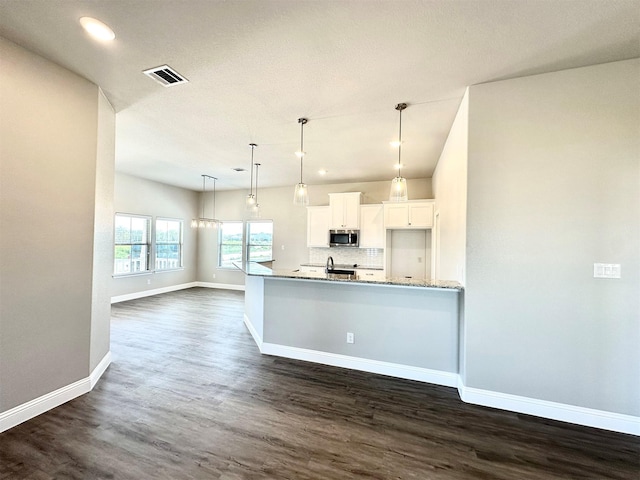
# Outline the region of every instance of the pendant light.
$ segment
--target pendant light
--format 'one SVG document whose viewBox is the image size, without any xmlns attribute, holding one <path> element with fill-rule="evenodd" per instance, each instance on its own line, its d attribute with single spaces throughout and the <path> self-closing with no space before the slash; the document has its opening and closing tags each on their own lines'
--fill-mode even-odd
<svg viewBox="0 0 640 480">
<path fill-rule="evenodd" d="M 254 143 L 250 143 L 251 151 L 251 163 L 250 172 L 251 176 L 250 193 L 247 195 L 245 203 L 245 208 L 248 212 L 252 212 L 255 206 L 256 202 L 256 197 L 253 193 L 253 178 L 254 156 L 254 149 L 258 146 Z"/>
<path fill-rule="evenodd" d="M 399 111 L 399 126 L 398 149 L 398 175 L 393 179 L 391 184 L 389 200 L 395 202 L 404 202 L 408 200 L 407 180 L 401 176 L 401 157 L 402 135 L 402 111 L 407 108 L 407 103 L 400 103 L 396 105 L 395 109 Z"/>
<path fill-rule="evenodd" d="M 262 164 L 258 163 L 255 163 L 255 174 L 256 182 L 255 199 L 255 203 L 251 213 L 251 217 L 254 219 L 259 219 L 261 214 L 260 210 L 260 206 L 258 202 L 258 174 L 259 166 Z"/>
<path fill-rule="evenodd" d="M 305 118 L 299 118 L 298 122 L 301 126 L 301 137 L 300 150 L 296 154 L 300 159 L 300 183 L 297 184 L 295 188 L 293 201 L 294 205 L 303 206 L 307 206 L 309 202 L 308 192 L 307 185 L 303 181 L 303 158 L 305 154 L 303 147 L 303 131 L 304 125 L 309 121 Z"/>
<path fill-rule="evenodd" d="M 215 217 L 216 186 L 215 182 L 217 178 L 212 176 L 206 175 L 201 175 L 203 179 L 202 202 L 202 215 L 200 218 L 196 218 L 192 219 L 191 224 L 191 228 L 215 228 L 219 222 Z M 207 178 L 214 180 L 213 201 L 213 218 L 205 218 L 205 204 L 206 182 Z"/>
</svg>

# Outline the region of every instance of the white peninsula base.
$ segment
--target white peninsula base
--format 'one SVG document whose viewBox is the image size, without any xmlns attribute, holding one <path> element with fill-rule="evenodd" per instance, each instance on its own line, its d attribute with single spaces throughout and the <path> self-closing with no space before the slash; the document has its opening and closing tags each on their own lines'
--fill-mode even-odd
<svg viewBox="0 0 640 480">
<path fill-rule="evenodd" d="M 262 353 L 448 386 L 456 387 L 458 381 L 459 349 L 459 304 L 462 291 L 454 289 L 397 286 L 386 284 L 339 282 L 247 275 L 245 286 L 245 323 Z M 347 343 L 347 333 L 353 333 L 355 343 Z"/>
</svg>

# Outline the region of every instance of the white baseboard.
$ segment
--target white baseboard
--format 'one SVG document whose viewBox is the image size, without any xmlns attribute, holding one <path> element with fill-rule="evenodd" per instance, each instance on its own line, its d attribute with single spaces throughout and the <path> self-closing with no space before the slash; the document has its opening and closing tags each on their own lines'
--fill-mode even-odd
<svg viewBox="0 0 640 480">
<path fill-rule="evenodd" d="M 479 405 L 526 414 L 570 423 L 640 436 L 640 417 L 621 414 L 582 407 L 508 394 L 468 387 L 461 384 L 458 388 L 460 396 L 464 402 Z"/>
<path fill-rule="evenodd" d="M 111 304 L 152 296 L 165 293 L 197 287 L 211 288 L 232 290 L 245 291 L 245 285 L 226 284 L 222 283 L 200 282 L 190 282 L 187 283 L 136 292 L 111 297 Z"/>
<path fill-rule="evenodd" d="M 90 389 L 92 390 L 111 363 L 112 360 L 111 351 L 108 351 L 107 353 L 98 364 L 91 373 L 89 377 L 90 381 Z"/>
<path fill-rule="evenodd" d="M 261 353 L 317 363 L 401 378 L 452 387 L 456 387 L 458 375 L 454 373 L 441 371 L 374 360 L 306 349 L 267 343 L 259 345 Z"/>
<path fill-rule="evenodd" d="M 245 313 L 244 316 L 244 321 L 245 325 L 249 331 L 262 354 L 262 346 L 263 342 L 255 328 Z"/>
<path fill-rule="evenodd" d="M 99 379 L 111 362 L 111 353 L 107 352 L 105 356 L 89 376 L 63 387 L 1 413 L 0 414 L 0 432 L 5 431 L 26 421 L 61 405 L 75 398 L 91 391 Z"/>
<path fill-rule="evenodd" d="M 189 283 L 175 285 L 154 289 L 147 290 L 111 297 L 111 304 L 117 303 L 130 300 L 137 299 L 180 290 L 191 288 L 198 286 L 196 282 L 191 282 Z"/>
<path fill-rule="evenodd" d="M 263 342 L 245 314 L 244 322 L 259 348 L 262 354 L 272 355 L 390 376 L 457 388 L 463 402 L 536 416 L 570 423 L 628 434 L 640 436 L 640 417 L 615 413 L 497 392 L 466 387 L 458 374 L 361 358 Z"/>
<path fill-rule="evenodd" d="M 222 283 L 200 282 L 195 282 L 197 287 L 213 288 L 222 289 L 241 291 L 245 291 L 245 285 L 229 284 Z"/>
</svg>

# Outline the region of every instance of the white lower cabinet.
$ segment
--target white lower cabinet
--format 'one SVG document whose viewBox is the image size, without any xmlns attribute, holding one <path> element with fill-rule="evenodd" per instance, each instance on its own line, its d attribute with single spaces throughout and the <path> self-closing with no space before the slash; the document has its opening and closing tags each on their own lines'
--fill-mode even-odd
<svg viewBox="0 0 640 480">
<path fill-rule="evenodd" d="M 381 281 L 386 279 L 386 275 L 384 270 L 357 269 L 356 269 L 356 274 L 359 279 Z"/>
<path fill-rule="evenodd" d="M 325 273 L 325 268 L 323 267 L 304 266 L 300 266 L 300 270 L 301 272 L 310 273 Z"/>
</svg>

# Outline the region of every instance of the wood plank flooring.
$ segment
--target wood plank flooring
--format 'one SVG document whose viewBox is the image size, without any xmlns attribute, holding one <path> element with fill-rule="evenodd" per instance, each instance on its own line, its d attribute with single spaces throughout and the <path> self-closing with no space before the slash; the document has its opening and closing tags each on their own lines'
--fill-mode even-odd
<svg viewBox="0 0 640 480">
<path fill-rule="evenodd" d="M 454 389 L 261 355 L 243 324 L 243 294 L 239 292 L 196 288 L 117 304 L 112 307 L 112 364 L 93 391 L 0 435 L 0 479 L 422 479 L 640 479 L 640 438 L 465 404 Z"/>
</svg>

